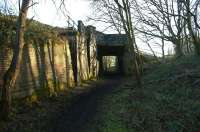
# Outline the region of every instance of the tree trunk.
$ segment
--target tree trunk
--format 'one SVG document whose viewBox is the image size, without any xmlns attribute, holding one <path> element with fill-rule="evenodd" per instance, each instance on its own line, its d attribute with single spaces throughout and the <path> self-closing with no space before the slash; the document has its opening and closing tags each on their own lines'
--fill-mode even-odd
<svg viewBox="0 0 200 132">
<path fill-rule="evenodd" d="M 165 43 L 163 37 L 162 39 L 162 43 L 161 47 L 162 51 L 162 61 L 165 62 L 165 48 L 164 50 L 165 46 Z"/>
<path fill-rule="evenodd" d="M 188 29 L 189 33 L 192 38 L 194 47 L 195 49 L 195 54 L 198 56 L 200 56 L 200 42 L 199 44 L 197 36 L 194 30 L 193 29 L 193 28 L 191 20 L 190 5 L 190 0 L 186 0 L 185 3 L 187 13 L 186 11 L 187 20 L 186 18 L 188 26 Z"/>
<path fill-rule="evenodd" d="M 162 56 L 162 61 L 165 62 L 165 48 L 164 50 L 165 46 L 164 35 L 161 39 L 162 45 L 161 44 Z M 162 29 L 163 35 L 165 32 L 165 25 L 163 23 L 162 27 L 163 25 Z M 165 16 L 163 14 L 163 20 Z"/>
<path fill-rule="evenodd" d="M 125 50 L 127 50 L 126 55 L 127 53 L 129 54 L 129 58 L 131 62 L 129 62 L 129 66 L 132 63 L 133 63 L 134 68 L 135 72 L 135 76 L 139 87 L 142 87 L 142 83 L 140 69 L 138 62 L 141 60 L 138 61 L 137 59 L 137 55 L 136 50 L 137 52 L 137 48 L 135 40 L 135 36 L 133 27 L 132 23 L 132 19 L 130 9 L 130 2 L 127 0 L 122 0 L 122 6 L 119 0 L 115 0 L 113 1 L 117 4 L 118 8 L 119 15 L 123 25 L 124 30 L 128 38 L 128 45 L 124 48 L 128 48 Z M 132 59 L 130 58 L 133 57 Z M 128 67 L 127 65 L 126 67 Z M 139 55 L 139 52 L 138 53 Z"/>
<path fill-rule="evenodd" d="M 11 89 L 14 85 L 17 78 L 18 74 L 20 70 L 20 66 L 22 58 L 24 43 L 24 35 L 26 24 L 27 13 L 30 0 L 23 0 L 22 5 L 17 22 L 16 39 L 15 43 L 14 44 L 13 55 L 11 63 L 9 67 L 4 76 L 3 80 L 2 95 L 1 112 L 2 116 L 1 114 L 2 119 L 4 119 L 8 118 L 8 116 L 11 110 Z"/>
<path fill-rule="evenodd" d="M 196 37 L 194 41 L 194 43 L 193 41 L 195 48 L 195 52 L 197 56 L 200 56 L 200 41 L 199 43 Z"/>
<path fill-rule="evenodd" d="M 181 43 L 180 40 L 176 40 L 174 41 L 175 47 L 175 51 L 176 57 L 180 57 L 184 55 L 181 47 Z"/>
</svg>

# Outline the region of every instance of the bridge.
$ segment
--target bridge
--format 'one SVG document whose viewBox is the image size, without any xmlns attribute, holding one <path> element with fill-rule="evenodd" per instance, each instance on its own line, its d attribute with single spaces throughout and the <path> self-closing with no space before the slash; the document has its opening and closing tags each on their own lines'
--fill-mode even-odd
<svg viewBox="0 0 200 132">
<path fill-rule="evenodd" d="M 88 60 L 88 63 L 89 69 L 94 69 L 90 71 L 98 71 L 98 75 L 101 76 L 106 73 L 105 69 L 106 69 L 104 62 L 105 62 L 105 57 L 115 57 L 115 63 L 116 61 L 115 68 L 115 73 L 127 75 L 127 74 L 131 73 L 132 67 L 134 65 L 130 65 L 129 63 L 132 58 L 128 55 L 126 54 L 128 53 L 127 48 L 127 36 L 124 34 L 105 34 L 96 30 L 96 28 L 92 26 L 85 26 L 82 21 L 78 21 L 78 29 L 76 30 L 73 29 L 68 31 L 67 35 L 69 39 L 71 35 L 71 37 L 70 42 L 71 40 L 71 46 L 74 45 L 71 49 L 73 54 L 75 54 L 71 56 L 74 58 L 72 61 L 74 64 L 74 72 L 75 80 L 78 80 L 78 68 L 79 70 L 77 61 L 78 62 L 77 57 L 79 56 L 83 56 L 87 54 L 85 61 Z M 97 60 L 98 62 L 97 66 L 92 66 L 92 65 L 97 62 L 92 60 Z M 81 52 L 83 53 L 79 54 L 81 48 L 82 51 Z"/>
<path fill-rule="evenodd" d="M 15 85 L 11 92 L 12 92 L 13 97 L 25 97 L 32 94 L 36 89 L 39 90 L 43 88 L 50 90 L 54 94 L 56 90 L 61 89 L 65 89 L 80 85 L 83 81 L 100 76 L 105 73 L 105 63 L 106 57 L 114 56 L 116 61 L 115 66 L 118 73 L 126 75 L 133 73 L 133 64 L 131 63 L 133 59 L 132 54 L 128 47 L 126 35 L 122 34 L 106 34 L 96 31 L 96 28 L 92 26 L 86 26 L 79 20 L 77 27 L 61 28 L 57 27 L 53 29 L 53 32 L 48 30 L 48 34 L 43 32 L 47 29 L 33 31 L 33 34 L 40 34 L 35 36 L 30 35 L 30 40 L 26 40 L 27 45 L 24 47 L 24 51 L 22 56 L 22 60 L 20 72 Z M 3 76 L 5 72 L 11 61 L 12 48 L 7 44 L 0 49 L 0 74 L 0 88 L 3 81 Z"/>
<path fill-rule="evenodd" d="M 99 73 L 100 77 L 104 72 L 104 68 L 105 69 L 103 64 L 103 60 L 104 56 L 115 56 L 117 60 L 116 59 L 117 64 L 116 65 L 117 69 L 117 73 L 121 74 L 125 73 L 123 71 L 123 65 L 124 67 L 123 60 L 125 46 L 127 43 L 127 38 L 125 34 L 106 34 L 98 33 L 98 31 L 96 36 L 97 50 L 97 58 L 99 61 Z"/>
</svg>

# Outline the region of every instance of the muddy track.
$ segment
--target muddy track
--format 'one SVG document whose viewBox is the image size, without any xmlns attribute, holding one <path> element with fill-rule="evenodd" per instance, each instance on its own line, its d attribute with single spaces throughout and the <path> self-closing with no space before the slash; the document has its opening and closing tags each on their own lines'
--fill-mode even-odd
<svg viewBox="0 0 200 132">
<path fill-rule="evenodd" d="M 93 90 L 89 92 L 84 92 L 77 97 L 77 98 L 72 104 L 69 109 L 63 109 L 63 110 L 58 113 L 60 114 L 55 115 L 53 119 L 52 118 L 52 123 L 49 127 L 49 130 L 47 131 L 54 132 L 83 132 L 84 130 L 84 126 L 86 126 L 89 120 L 93 119 L 100 103 L 100 100 L 104 98 L 104 96 L 112 92 L 113 89 L 121 84 L 122 80 L 122 78 L 118 77 L 113 77 L 111 78 L 107 78 L 102 82 L 92 86 L 93 88 L 92 87 Z"/>
</svg>

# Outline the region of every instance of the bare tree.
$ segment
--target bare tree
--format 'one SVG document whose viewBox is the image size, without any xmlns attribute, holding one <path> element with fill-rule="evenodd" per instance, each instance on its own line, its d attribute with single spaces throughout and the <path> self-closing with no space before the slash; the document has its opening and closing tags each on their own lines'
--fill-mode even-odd
<svg viewBox="0 0 200 132">
<path fill-rule="evenodd" d="M 136 18 L 140 23 L 140 24 L 136 29 L 137 31 L 162 39 L 162 41 L 169 41 L 173 43 L 175 47 L 176 55 L 178 56 L 182 56 L 183 54 L 181 47 L 181 39 L 182 39 L 181 35 L 183 31 L 183 29 L 185 25 L 185 20 L 183 19 L 182 18 L 181 14 L 183 10 L 180 4 L 174 0 L 144 0 L 143 6 L 140 6 L 140 4 L 138 4 L 137 0 L 135 0 L 136 7 L 135 9 L 137 12 Z"/>
<path fill-rule="evenodd" d="M 124 33 L 127 35 L 128 43 L 129 44 L 125 46 L 125 52 L 124 56 L 126 56 L 126 58 L 130 58 L 132 60 L 127 60 L 127 67 L 130 66 L 132 66 L 133 67 L 129 69 L 133 69 L 136 71 L 134 71 L 139 87 L 142 84 L 141 79 L 140 66 L 141 62 L 139 58 L 139 52 L 136 44 L 132 16 L 131 7 L 133 0 L 93 0 L 96 4 L 98 8 L 94 8 L 96 9 L 100 12 L 100 16 L 94 17 L 96 18 L 92 18 L 94 21 L 98 21 L 110 24 L 110 26 L 114 28 L 119 34 L 123 32 Z M 124 71 L 127 72 L 134 72 L 132 71 Z"/>
<path fill-rule="evenodd" d="M 144 0 L 144 4 L 140 4 L 139 5 L 137 0 L 136 0 L 135 4 L 137 5 L 135 9 L 137 12 L 136 19 L 140 22 L 140 26 L 136 28 L 136 30 L 146 34 L 172 42 L 174 44 L 175 50 L 177 56 L 182 56 L 184 55 L 183 48 L 184 47 L 191 42 L 194 46 L 195 52 L 198 56 L 200 53 L 200 46 L 198 38 L 199 38 L 199 17 L 198 13 L 199 9 L 198 5 L 200 4 L 200 0 L 192 0 L 194 1 L 188 0 Z"/>
<path fill-rule="evenodd" d="M 119 13 L 117 9 L 117 5 L 115 4 L 113 0 L 92 0 L 93 2 L 92 1 L 93 9 L 94 11 L 92 16 L 90 17 L 88 17 L 88 21 L 92 21 L 102 23 L 105 25 L 106 25 L 104 30 L 101 32 L 103 32 L 109 29 L 113 29 L 119 33 L 120 35 L 123 31 L 123 28 L 122 23 L 120 18 Z"/>
<path fill-rule="evenodd" d="M 193 2 L 190 0 L 183 0 L 182 3 L 184 4 L 185 8 L 185 14 L 186 18 L 185 18 L 187 22 L 188 32 L 189 30 L 189 36 L 191 37 L 193 45 L 194 45 L 195 49 L 195 54 L 199 56 L 200 56 L 200 43 L 199 39 L 198 32 L 200 28 L 197 19 L 198 21 L 198 16 L 197 11 L 198 13 L 198 8 L 200 1 L 198 0 L 195 1 L 194 4 L 190 4 Z"/>
<path fill-rule="evenodd" d="M 17 21 L 16 42 L 15 40 L 13 51 L 13 57 L 10 65 L 4 76 L 2 91 L 3 91 L 2 93 L 1 114 L 2 114 L 1 117 L 5 119 L 6 118 L 7 118 L 11 109 L 11 89 L 14 85 L 18 75 L 22 58 L 24 43 L 24 33 L 26 29 L 26 22 L 27 14 L 30 2 L 32 1 L 30 0 L 23 0 L 22 3 L 22 5 L 19 13 L 19 17 Z"/>
<path fill-rule="evenodd" d="M 131 58 L 133 55 L 133 60 L 130 61 L 129 65 L 133 64 L 135 70 L 135 74 L 137 81 L 138 85 L 141 87 L 142 85 L 140 69 L 139 65 L 140 61 L 138 58 L 138 54 L 139 54 L 136 43 L 135 38 L 133 23 L 132 19 L 131 8 L 131 4 L 129 0 L 114 0 L 115 4 L 116 2 L 117 7 L 120 17 L 121 20 L 123 25 L 123 28 L 128 38 L 128 45 L 124 47 L 126 48 L 125 49 L 127 56 Z"/>
</svg>

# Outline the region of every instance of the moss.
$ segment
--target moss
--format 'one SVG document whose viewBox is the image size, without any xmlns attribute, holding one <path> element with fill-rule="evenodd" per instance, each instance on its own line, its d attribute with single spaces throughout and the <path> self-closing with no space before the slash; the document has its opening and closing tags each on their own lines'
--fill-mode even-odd
<svg viewBox="0 0 200 132">
<path fill-rule="evenodd" d="M 34 104 L 38 104 L 39 103 L 38 96 L 36 93 L 33 93 L 31 96 L 27 97 L 26 97 L 25 101 L 26 99 L 26 103 L 28 106 L 32 106 Z"/>
</svg>

